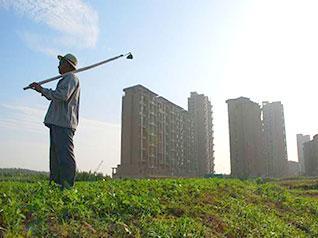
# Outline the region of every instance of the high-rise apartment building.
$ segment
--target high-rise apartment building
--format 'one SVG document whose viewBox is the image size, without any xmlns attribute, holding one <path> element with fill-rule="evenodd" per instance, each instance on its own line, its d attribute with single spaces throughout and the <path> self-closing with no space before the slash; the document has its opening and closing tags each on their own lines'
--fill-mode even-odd
<svg viewBox="0 0 318 238">
<path fill-rule="evenodd" d="M 191 92 L 191 95 L 188 99 L 188 111 L 193 122 L 194 128 L 194 155 L 198 165 L 198 176 L 204 176 L 205 174 L 214 173 L 214 162 L 213 139 L 213 135 L 212 112 L 212 106 L 207 96 L 195 92 Z"/>
<path fill-rule="evenodd" d="M 310 135 L 297 134 L 297 147 L 298 157 L 298 161 L 300 165 L 300 172 L 302 175 L 305 174 L 305 169 L 304 152 L 304 143 L 310 141 Z"/>
<path fill-rule="evenodd" d="M 287 176 L 288 170 L 288 166 L 287 162 L 288 160 L 287 155 L 286 136 L 285 127 L 284 110 L 283 106 L 281 102 L 273 102 L 271 103 L 267 102 L 263 102 L 262 110 L 263 114 L 263 125 L 265 146 L 264 149 L 266 161 L 266 177 L 280 177 Z"/>
<path fill-rule="evenodd" d="M 261 116 L 261 110 L 260 105 L 252 101 L 249 98 L 241 97 L 234 99 L 230 99 L 226 101 L 228 105 L 229 130 L 230 136 L 230 149 L 231 171 L 231 175 L 235 177 L 239 177 L 243 178 L 246 177 L 265 176 L 265 168 L 264 145 Z"/>
<path fill-rule="evenodd" d="M 304 159 L 305 167 L 305 175 L 308 176 L 318 176 L 318 135 L 315 135 L 312 140 L 304 143 L 303 146 Z"/>
<path fill-rule="evenodd" d="M 193 118 L 189 112 L 151 91 L 141 85 L 138 85 L 124 89 L 125 94 L 122 99 L 122 124 L 121 147 L 121 163 L 118 167 L 113 169 L 113 178 L 119 178 L 132 177 L 136 178 L 181 177 L 193 177 L 198 176 L 199 166 L 194 150 L 195 138 L 195 131 Z"/>
</svg>

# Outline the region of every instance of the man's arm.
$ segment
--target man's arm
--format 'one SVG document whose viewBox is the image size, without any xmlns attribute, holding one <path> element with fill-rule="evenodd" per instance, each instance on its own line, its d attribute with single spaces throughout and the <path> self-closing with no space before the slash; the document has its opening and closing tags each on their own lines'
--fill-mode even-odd
<svg viewBox="0 0 318 238">
<path fill-rule="evenodd" d="M 35 90 L 39 92 L 49 100 L 62 101 L 67 101 L 72 94 L 76 88 L 76 80 L 73 75 L 68 75 L 62 80 L 60 82 L 55 90 L 44 88 L 39 85 L 33 82 L 30 86 Z"/>
<path fill-rule="evenodd" d="M 40 93 L 41 93 L 42 96 L 45 96 L 48 100 L 52 100 L 51 99 L 47 97 L 42 93 L 43 89 L 43 87 L 39 84 L 35 82 L 34 82 L 30 84 L 29 87 L 34 90 Z"/>
</svg>

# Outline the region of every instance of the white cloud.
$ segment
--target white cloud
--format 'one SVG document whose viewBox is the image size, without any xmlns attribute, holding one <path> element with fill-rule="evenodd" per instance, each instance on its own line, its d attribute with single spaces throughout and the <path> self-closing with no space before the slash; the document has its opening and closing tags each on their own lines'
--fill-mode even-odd
<svg viewBox="0 0 318 238">
<path fill-rule="evenodd" d="M 54 31 L 54 35 L 48 34 L 41 34 L 27 31 L 23 29 L 20 35 L 26 42 L 29 47 L 36 50 L 50 54 L 55 54 L 60 48 L 67 47 L 84 48 L 88 47 L 90 48 L 95 46 L 99 34 L 98 19 L 98 13 L 91 7 L 80 0 L 69 0 L 65 1 L 61 0 L 17 0 L 13 1 L 9 0 L 0 0 L 0 6 L 8 10 L 14 10 L 15 12 L 23 17 L 27 17 L 40 24 L 48 25 L 49 29 Z"/>
<path fill-rule="evenodd" d="M 37 33 L 27 32 L 29 31 L 23 31 L 25 32 L 20 32 L 18 33 L 28 47 L 33 50 L 36 51 L 55 57 L 61 53 L 61 50 L 59 50 L 57 44 L 53 44 L 51 38 L 49 38 Z"/>
<path fill-rule="evenodd" d="M 48 129 L 43 125 L 42 121 L 46 111 L 44 109 L 27 107 L 27 106 L 4 104 L 0 104 L 0 167 L 18 167 L 39 170 L 48 170 L 48 164 L 49 136 Z M 77 165 L 79 170 L 94 170 L 102 159 L 104 162 L 99 171 L 111 175 L 111 167 L 115 167 L 119 163 L 120 153 L 120 125 L 84 118 L 81 117 L 79 126 L 74 137 L 75 151 Z"/>
</svg>

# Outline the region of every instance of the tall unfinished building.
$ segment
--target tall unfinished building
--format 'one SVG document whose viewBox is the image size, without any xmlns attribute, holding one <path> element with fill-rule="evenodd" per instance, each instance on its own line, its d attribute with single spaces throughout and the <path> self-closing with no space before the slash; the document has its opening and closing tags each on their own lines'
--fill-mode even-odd
<svg viewBox="0 0 318 238">
<path fill-rule="evenodd" d="M 297 145 L 298 159 L 300 166 L 300 174 L 303 175 L 305 174 L 305 168 L 304 151 L 304 143 L 310 141 L 310 135 L 297 134 Z"/>
<path fill-rule="evenodd" d="M 264 144 L 261 117 L 261 110 L 260 105 L 252 101 L 249 98 L 242 97 L 234 99 L 230 99 L 226 101 L 228 105 L 229 128 L 230 138 L 230 150 L 231 172 L 231 176 L 242 178 L 260 176 L 264 176 L 265 167 L 264 148 Z"/>
<path fill-rule="evenodd" d="M 262 106 L 263 116 L 263 124 L 265 144 L 266 168 L 266 176 L 271 177 L 280 177 L 287 176 L 288 168 L 288 164 L 286 140 L 285 123 L 284 114 L 284 110 L 283 106 L 281 102 L 273 102 L 271 103 L 267 102 L 263 102 L 263 108 Z"/>
<path fill-rule="evenodd" d="M 198 176 L 199 167 L 194 147 L 195 141 L 195 131 L 193 119 L 189 112 L 151 91 L 141 85 L 138 85 L 124 89 L 125 94 L 122 99 L 122 124 L 121 147 L 121 164 L 117 168 L 113 168 L 113 178 L 145 178 L 176 177 L 194 177 Z"/>
<path fill-rule="evenodd" d="M 318 134 L 314 136 L 312 140 L 309 141 L 304 143 L 303 146 L 304 159 L 305 167 L 305 176 L 318 176 Z"/>
<path fill-rule="evenodd" d="M 191 92 L 191 95 L 188 99 L 188 110 L 192 119 L 194 126 L 194 152 L 198 167 L 198 176 L 204 176 L 205 174 L 214 173 L 214 165 L 213 136 L 212 111 L 212 106 L 207 96 L 195 92 Z"/>
</svg>

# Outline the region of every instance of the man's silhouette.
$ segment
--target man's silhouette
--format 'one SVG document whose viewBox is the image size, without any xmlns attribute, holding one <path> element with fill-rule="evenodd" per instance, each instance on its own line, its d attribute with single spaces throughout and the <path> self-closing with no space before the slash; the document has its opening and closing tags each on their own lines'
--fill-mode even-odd
<svg viewBox="0 0 318 238">
<path fill-rule="evenodd" d="M 44 88 L 40 85 L 36 83 L 30 84 L 31 88 L 35 90 L 51 101 L 45 118 L 44 123 L 50 130 L 50 182 L 54 181 L 56 183 L 60 185 L 62 189 L 72 187 L 74 183 L 76 167 L 74 152 L 73 137 L 79 121 L 79 112 L 80 90 L 79 80 L 73 73 L 69 73 L 60 80 L 58 82 L 55 90 Z M 58 70 L 60 74 L 67 73 L 76 69 L 77 61 L 76 57 L 71 54 L 67 54 L 64 56 L 58 56 L 59 62 Z"/>
</svg>

